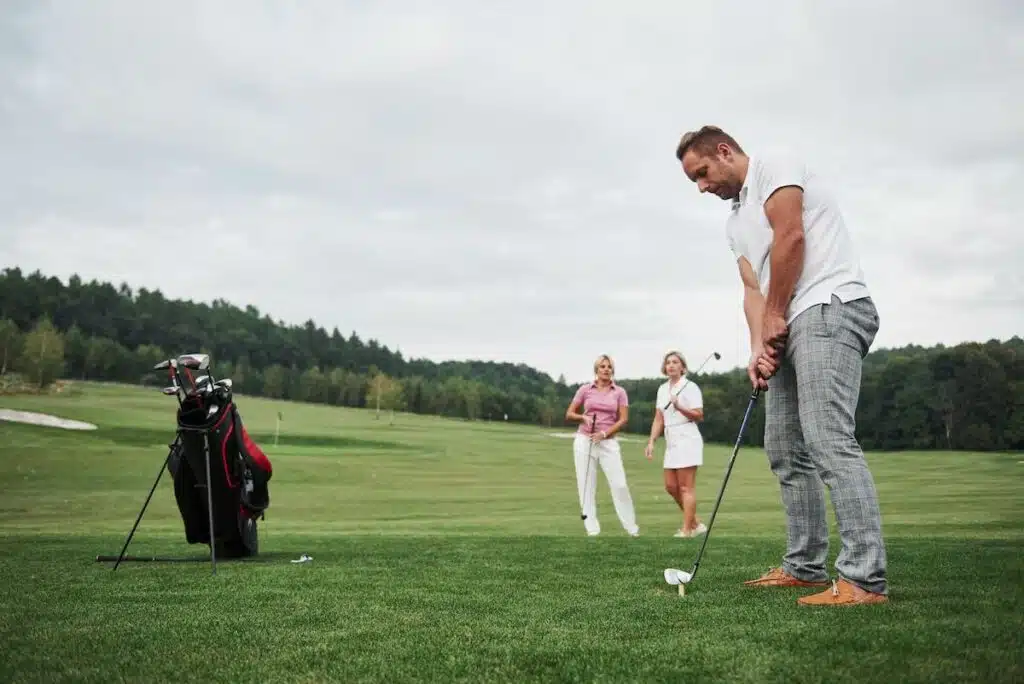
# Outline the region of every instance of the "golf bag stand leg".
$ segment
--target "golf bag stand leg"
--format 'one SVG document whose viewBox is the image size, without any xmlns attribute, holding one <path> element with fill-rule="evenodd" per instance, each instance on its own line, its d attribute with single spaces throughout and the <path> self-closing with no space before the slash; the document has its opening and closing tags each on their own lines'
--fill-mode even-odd
<svg viewBox="0 0 1024 684">
<path fill-rule="evenodd" d="M 207 505 L 209 524 L 209 533 L 212 574 L 216 575 L 216 542 L 214 533 L 213 509 L 211 475 L 210 456 L 211 449 L 209 432 L 204 435 L 206 477 Z"/>
<path fill-rule="evenodd" d="M 149 492 L 130 532 L 123 546 L 113 569 L 115 571 L 123 560 L 126 550 L 138 527 L 165 469 L 167 469 L 170 458 L 178 444 L 180 437 L 176 437 L 175 441 L 170 445 L 168 453 Z"/>
</svg>

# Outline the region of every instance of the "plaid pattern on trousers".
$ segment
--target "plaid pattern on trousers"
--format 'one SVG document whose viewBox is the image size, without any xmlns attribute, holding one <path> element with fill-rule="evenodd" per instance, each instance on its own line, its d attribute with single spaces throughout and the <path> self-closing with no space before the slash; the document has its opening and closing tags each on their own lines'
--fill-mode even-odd
<svg viewBox="0 0 1024 684">
<path fill-rule="evenodd" d="M 771 468 L 779 481 L 787 523 L 787 547 L 782 568 L 797 578 L 809 581 L 827 581 L 826 563 L 829 543 L 824 486 L 828 486 L 842 545 L 835 567 L 840 577 L 868 591 L 887 594 L 886 554 L 881 527 L 881 514 L 874 482 L 855 434 L 855 415 L 860 392 L 862 363 L 879 328 L 879 315 L 870 296 L 844 303 L 834 295 L 830 304 L 816 304 L 798 315 L 790 325 L 783 364 L 770 380 L 766 400 L 765 446 Z"/>
</svg>

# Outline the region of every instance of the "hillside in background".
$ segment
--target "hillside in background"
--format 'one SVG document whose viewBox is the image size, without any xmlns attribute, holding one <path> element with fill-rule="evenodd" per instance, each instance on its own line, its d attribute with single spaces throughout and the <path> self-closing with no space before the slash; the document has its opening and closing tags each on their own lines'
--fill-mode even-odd
<svg viewBox="0 0 1024 684">
<path fill-rule="evenodd" d="M 470 419 L 505 420 L 550 426 L 564 426 L 562 416 L 575 388 L 525 364 L 409 359 L 374 339 L 362 340 L 355 331 L 346 337 L 335 327 L 330 333 L 313 321 L 290 326 L 251 306 L 242 308 L 219 299 L 208 303 L 166 299 L 160 292 L 72 278 L 65 284 L 57 278 L 9 267 L 0 273 L 0 375 L 15 372 L 40 386 L 62 377 L 155 385 L 163 380 L 149 369 L 159 360 L 187 352 L 210 353 L 217 377 L 232 377 L 237 393 L 355 407 L 376 407 Z M 857 430 L 866 449 L 936 449 L 1024 450 L 1024 340 L 1016 336 L 1010 340 L 876 350 L 867 357 Z M 750 392 L 744 370 L 730 372 L 692 376 L 703 390 L 707 420 L 701 425 L 706 441 L 733 442 Z M 632 407 L 627 432 L 648 433 L 656 390 L 663 378 L 619 379 L 629 393 Z M 762 444 L 764 406 L 760 406 L 748 433 L 749 443 Z"/>
</svg>

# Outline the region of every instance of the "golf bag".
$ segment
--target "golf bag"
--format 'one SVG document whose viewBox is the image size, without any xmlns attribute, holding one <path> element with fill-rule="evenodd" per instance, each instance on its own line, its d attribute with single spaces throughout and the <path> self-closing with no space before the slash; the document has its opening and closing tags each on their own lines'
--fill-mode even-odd
<svg viewBox="0 0 1024 684">
<path fill-rule="evenodd" d="M 272 466 L 266 455 L 247 433 L 231 393 L 227 391 L 212 399 L 195 395 L 187 396 L 180 406 L 177 415 L 178 434 L 169 454 L 167 467 L 173 479 L 175 499 L 183 520 L 187 543 L 210 545 L 210 515 L 208 511 L 207 472 L 211 475 L 209 497 L 212 501 L 213 551 L 217 557 L 234 558 L 253 556 L 258 553 L 257 519 L 262 519 L 270 502 L 268 484 L 272 474 Z"/>
</svg>

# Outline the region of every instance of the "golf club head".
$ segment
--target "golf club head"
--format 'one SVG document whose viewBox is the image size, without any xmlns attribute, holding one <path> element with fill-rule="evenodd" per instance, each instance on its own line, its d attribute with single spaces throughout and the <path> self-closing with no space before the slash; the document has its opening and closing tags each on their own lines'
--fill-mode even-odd
<svg viewBox="0 0 1024 684">
<path fill-rule="evenodd" d="M 669 568 L 664 570 L 664 577 L 666 582 L 670 585 L 688 584 L 692 578 L 692 574 L 679 569 Z"/>
<path fill-rule="evenodd" d="M 194 370 L 207 370 L 209 366 L 210 358 L 208 354 L 198 354 L 194 353 L 179 356 L 177 361 L 181 366 Z"/>
<path fill-rule="evenodd" d="M 715 360 L 719 360 L 721 359 L 721 355 L 717 352 L 714 352 L 713 357 L 714 355 Z"/>
<path fill-rule="evenodd" d="M 168 386 L 170 387 L 165 387 L 161 390 L 164 395 L 170 396 L 177 395 L 180 389 L 176 386 Z"/>
<path fill-rule="evenodd" d="M 214 391 L 222 401 L 227 401 L 230 399 L 232 392 L 232 379 L 227 378 L 216 381 L 214 385 Z"/>
<path fill-rule="evenodd" d="M 153 366 L 152 370 L 161 370 L 171 368 L 177 368 L 177 364 L 176 360 L 172 359 L 168 359 L 159 362 Z"/>
<path fill-rule="evenodd" d="M 200 391 L 200 380 L 203 378 L 196 378 L 189 368 L 181 367 L 175 372 L 176 378 L 175 382 L 179 386 L 185 397 L 189 397 L 197 395 Z"/>
</svg>

